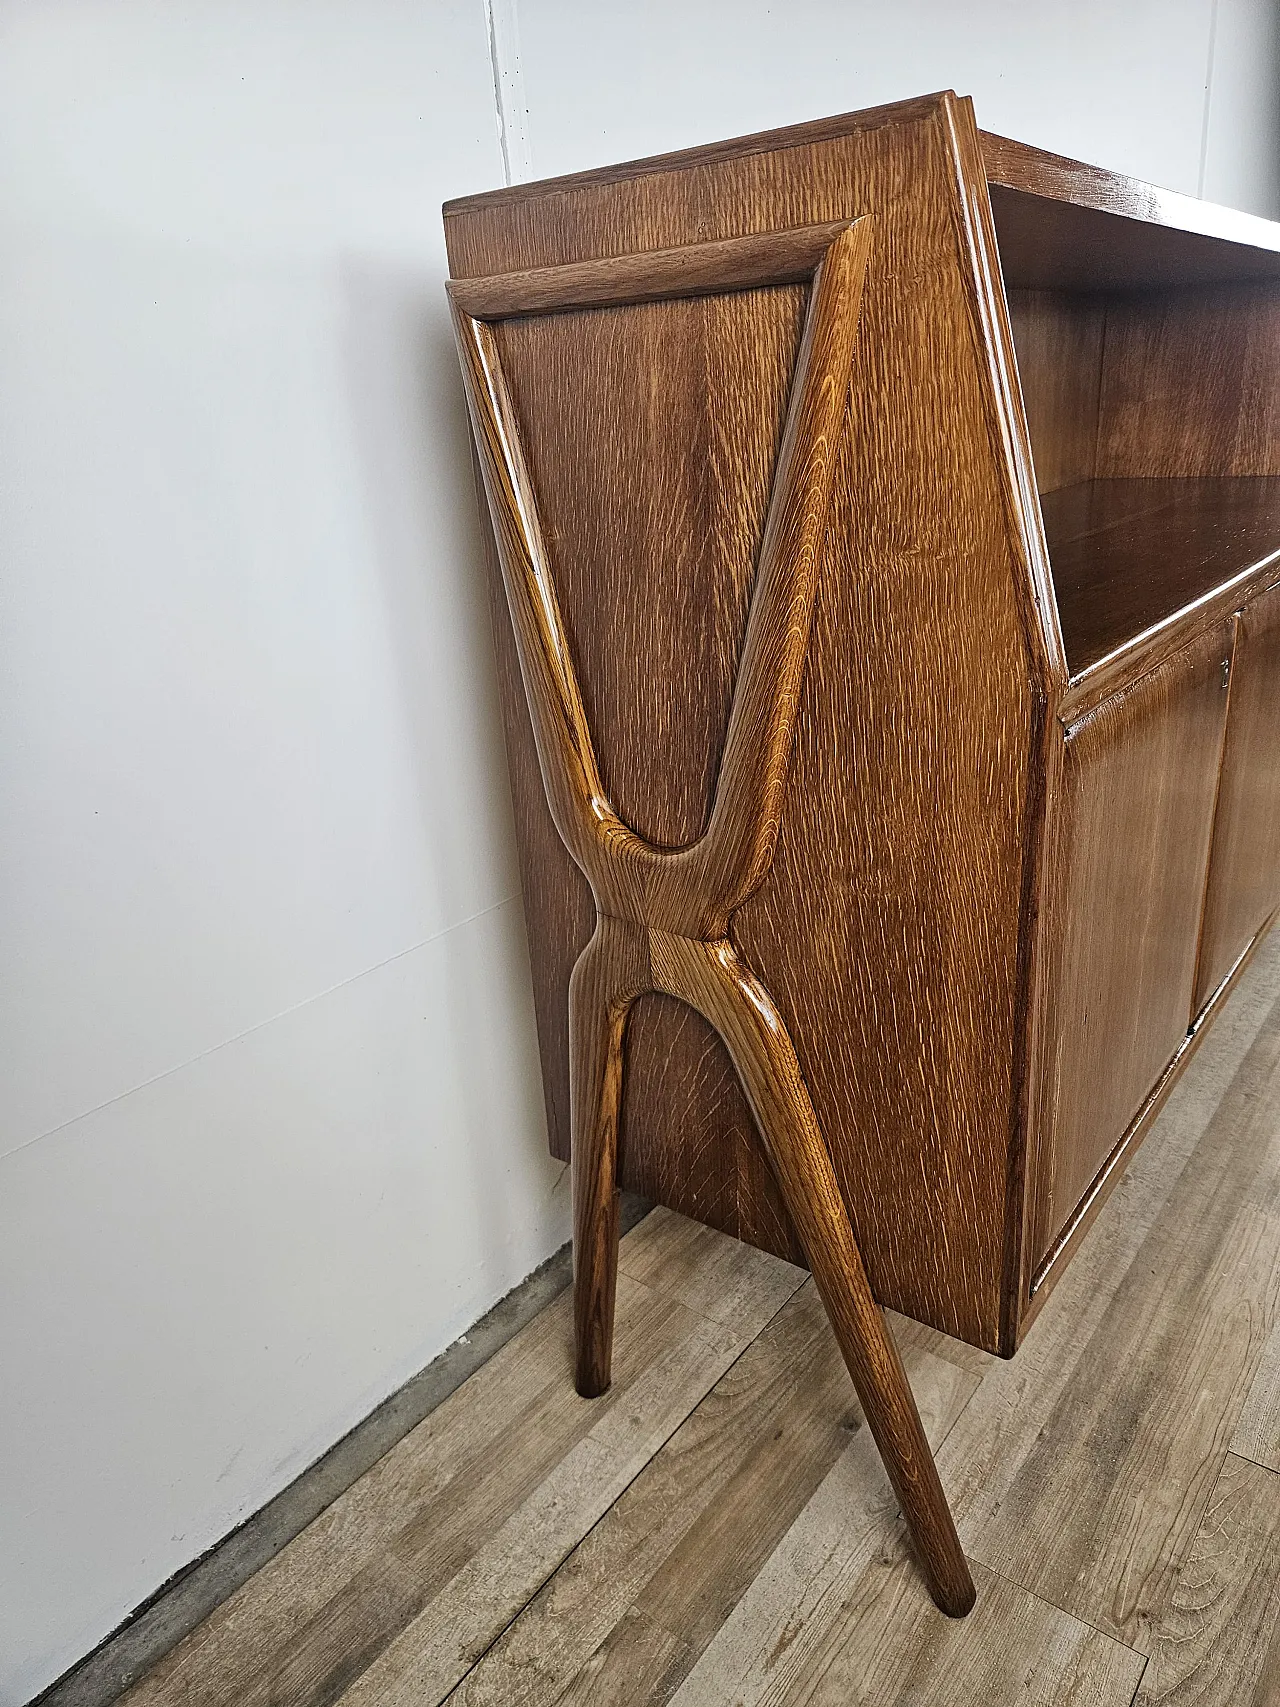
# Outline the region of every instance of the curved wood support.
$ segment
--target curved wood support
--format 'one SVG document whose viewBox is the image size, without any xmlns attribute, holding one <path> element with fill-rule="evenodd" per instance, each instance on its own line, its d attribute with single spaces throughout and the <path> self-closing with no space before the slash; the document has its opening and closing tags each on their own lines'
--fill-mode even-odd
<svg viewBox="0 0 1280 1707">
<path fill-rule="evenodd" d="M 974 1605 L 974 1588 L 902 1362 L 872 1292 L 800 1066 L 784 1023 L 764 985 L 742 964 L 729 941 L 703 943 L 655 934 L 651 941 L 655 986 L 696 1008 L 722 1037 L 742 1083 L 789 1212 L 910 1531 L 933 1600 L 949 1616 L 964 1616 Z"/>
<path fill-rule="evenodd" d="M 634 998 L 649 985 L 636 932 L 605 915 L 599 919 L 595 933 L 574 967 L 569 989 L 570 1091 L 573 1125 L 573 1178 L 576 1388 L 583 1397 L 597 1397 L 609 1387 L 618 1247 L 617 1132 L 622 1089 L 623 1041 L 627 1017 Z"/>
<path fill-rule="evenodd" d="M 870 246 L 870 220 L 840 229 L 817 262 L 755 578 L 745 640 L 711 815 L 702 838 L 676 851 L 652 846 L 621 821 L 604 792 L 493 331 L 463 308 L 465 285 L 450 290 L 467 394 L 549 806 L 561 837 L 592 885 L 598 928 L 574 969 L 570 987 L 570 1065 L 578 1391 L 595 1397 L 609 1384 L 617 1254 L 617 1137 L 626 1015 L 638 994 L 655 989 L 693 1006 L 716 1029 L 728 1048 L 918 1551 L 931 1594 L 944 1613 L 961 1616 L 974 1604 L 973 1586 L 902 1365 L 872 1293 L 794 1048 L 768 990 L 742 964 L 728 938 L 730 915 L 762 884 L 774 856 L 850 374 L 862 287 Z M 653 300 L 653 263 L 639 273 L 630 260 L 611 282 L 608 262 L 593 263 L 593 288 L 612 303 L 633 273 Z M 673 270 L 672 296 L 682 295 L 680 264 L 699 289 L 711 289 L 707 255 L 656 259 Z M 714 246 L 729 289 L 742 270 L 729 243 Z M 538 279 L 539 312 L 557 307 L 554 280 Z M 583 287 L 577 276 L 563 281 L 570 301 Z M 485 283 L 501 299 L 500 280 Z"/>
</svg>

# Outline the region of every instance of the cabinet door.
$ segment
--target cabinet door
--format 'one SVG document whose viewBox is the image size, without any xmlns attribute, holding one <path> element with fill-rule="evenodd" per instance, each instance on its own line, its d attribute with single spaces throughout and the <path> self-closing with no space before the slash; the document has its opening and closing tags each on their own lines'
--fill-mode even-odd
<svg viewBox="0 0 1280 1707">
<path fill-rule="evenodd" d="M 1058 987 L 1050 1144 L 1038 1170 L 1034 1233 L 1040 1258 L 1044 1257 L 1184 1039 L 1188 1026 L 1227 700 L 1226 671 L 1231 649 L 1230 622 L 1200 637 L 1143 680 L 1105 702 L 1066 733 L 1063 810 L 1057 829 L 1065 923 Z"/>
<path fill-rule="evenodd" d="M 1237 617 L 1230 699 L 1193 1009 L 1197 1014 L 1221 984 L 1258 931 L 1280 904 L 1280 585 L 1262 594 Z"/>
</svg>

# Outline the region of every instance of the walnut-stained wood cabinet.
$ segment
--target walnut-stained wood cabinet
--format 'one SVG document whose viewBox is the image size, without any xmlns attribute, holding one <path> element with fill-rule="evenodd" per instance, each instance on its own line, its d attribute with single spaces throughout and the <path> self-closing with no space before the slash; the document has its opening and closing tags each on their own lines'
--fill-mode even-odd
<svg viewBox="0 0 1280 1707">
<path fill-rule="evenodd" d="M 594 1084 L 621 1184 L 784 1256 L 813 1254 L 757 1131 L 766 1097 L 751 1077 L 748 1045 L 696 979 L 689 945 L 721 945 L 738 991 L 790 1045 L 877 1299 L 977 1345 L 1010 1356 L 1280 904 L 1280 229 L 978 131 L 969 102 L 948 94 L 447 204 L 447 245 L 497 549 L 492 555 L 497 642 L 551 1145 L 570 1156 L 570 976 L 603 930 L 626 988 Z M 588 826 L 574 831 L 545 769 L 561 737 Z M 750 851 L 718 822 L 718 789 L 757 814 Z M 762 615 L 779 561 L 796 579 L 777 629 Z M 509 614 L 516 559 L 531 565 L 526 614 Z M 563 711 L 560 732 L 530 721 L 538 697 Z M 604 852 L 585 856 L 594 810 Z M 697 848 L 730 847 L 714 872 Z"/>
</svg>

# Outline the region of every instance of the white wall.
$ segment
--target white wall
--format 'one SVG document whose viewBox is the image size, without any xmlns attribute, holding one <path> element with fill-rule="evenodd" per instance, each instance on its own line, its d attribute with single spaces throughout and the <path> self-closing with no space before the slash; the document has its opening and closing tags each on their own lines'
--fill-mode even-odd
<svg viewBox="0 0 1280 1707">
<path fill-rule="evenodd" d="M 947 88 L 974 96 L 980 126 L 1146 178 L 1192 195 L 1204 192 L 1255 212 L 1280 213 L 1280 81 L 1277 77 L 1277 0 L 894 0 L 648 0 L 644 5 L 583 5 L 577 0 L 518 0 L 520 50 L 533 167 L 541 177 Z M 1221 84 L 1206 137 L 1206 96 L 1211 60 Z"/>
<path fill-rule="evenodd" d="M 440 200 L 502 181 L 486 25 L 480 1 L 154 0 L 0 6 L 0 627 L 0 942 L 0 1084 L 0 1702 L 19 1703 L 86 1651 L 156 1586 L 256 1508 L 568 1237 L 567 1183 L 547 1156 L 465 422 L 444 306 Z"/>
<path fill-rule="evenodd" d="M 1205 111 L 1203 171 L 1197 193 L 1213 201 L 1280 219 L 1280 0 L 1217 0 L 1212 32 L 1209 88 Z"/>
<path fill-rule="evenodd" d="M 0 1706 L 22 1702 L 93 1645 L 158 1584 L 259 1506 L 567 1236 L 567 1189 L 545 1143 L 463 412 L 443 311 L 439 200 L 514 174 L 548 174 L 947 86 L 973 93 L 986 126 L 1266 212 L 1277 204 L 1274 12 L 1253 0 L 1078 4 L 681 0 L 635 6 L 468 0 L 0 0 L 0 1075 Z M 499 142 L 494 70 L 508 110 Z"/>
</svg>

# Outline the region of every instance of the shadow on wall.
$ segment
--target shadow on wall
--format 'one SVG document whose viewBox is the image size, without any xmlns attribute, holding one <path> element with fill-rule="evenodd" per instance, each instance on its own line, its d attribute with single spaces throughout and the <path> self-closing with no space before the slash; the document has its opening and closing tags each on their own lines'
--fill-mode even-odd
<svg viewBox="0 0 1280 1707">
<path fill-rule="evenodd" d="M 446 917 L 457 917 L 456 899 L 471 890 L 456 861 L 474 838 L 449 834 L 453 790 L 465 792 L 467 809 L 481 811 L 486 837 L 507 849 L 510 895 L 519 889 L 483 555 L 472 472 L 470 432 L 441 280 L 431 268 L 374 263 L 364 256 L 339 263 L 343 355 L 356 462 L 363 475 L 369 527 L 384 596 L 389 648 L 400 669 L 399 687 L 419 788 L 426 842 L 431 846 Z M 432 514 L 431 488 L 441 492 L 440 514 Z"/>
<path fill-rule="evenodd" d="M 472 463 L 470 429 L 441 279 L 428 267 L 374 262 L 363 256 L 341 262 L 342 346 L 356 461 L 364 482 L 369 530 L 386 613 L 388 651 L 399 671 L 398 689 L 420 799 L 424 843 L 435 863 L 434 882 L 448 916 L 457 916 L 457 897 L 471 889 L 462 865 L 479 834 L 487 845 L 501 844 L 509 867 L 511 904 L 519 909 L 514 833 L 501 725 L 488 589 Z M 449 953 L 449 985 L 457 993 L 448 1013 L 454 1059 L 519 1051 L 520 1071 L 541 1111 L 541 1076 L 526 955 L 503 990 L 476 984 L 477 968 L 464 953 Z M 476 1179 L 475 1222 L 487 1227 L 486 1249 L 508 1248 L 520 1237 L 508 1214 L 495 1224 L 494 1212 L 512 1208 L 507 1194 Z M 483 1094 L 468 1099 L 462 1141 L 487 1150 L 479 1124 L 492 1132 L 498 1109 L 488 1110 L 483 1087 L 508 1078 L 495 1059 L 493 1076 L 482 1069 L 471 1081 Z M 453 812 L 480 810 L 484 821 L 463 838 L 453 833 Z M 432 515 L 431 488 L 441 491 L 448 514 Z M 556 1197 L 568 1197 L 563 1167 L 550 1188 Z M 541 1112 L 528 1128 L 546 1145 Z"/>
</svg>

